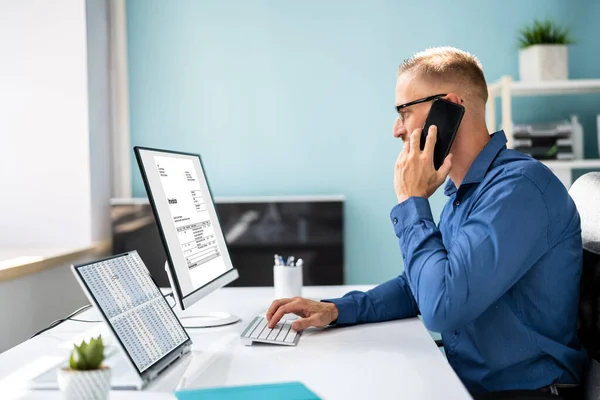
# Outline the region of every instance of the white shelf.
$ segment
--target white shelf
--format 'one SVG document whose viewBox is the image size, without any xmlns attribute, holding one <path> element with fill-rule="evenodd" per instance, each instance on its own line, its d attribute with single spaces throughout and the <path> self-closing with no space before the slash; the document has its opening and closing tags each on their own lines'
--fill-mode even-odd
<svg viewBox="0 0 600 400">
<path fill-rule="evenodd" d="M 490 132 L 495 132 L 500 124 L 506 135 L 508 148 L 513 148 L 512 97 L 519 96 L 554 95 L 567 95 L 600 93 L 600 79 L 577 79 L 556 81 L 528 82 L 513 81 L 511 76 L 504 76 L 497 81 L 487 86 L 490 99 L 486 105 L 486 124 Z M 572 183 L 572 169 L 600 169 L 600 159 L 583 160 L 545 161 L 545 163 L 568 189 Z M 500 97 L 501 103 L 501 123 L 497 125 L 495 97 Z M 600 130 L 600 113 L 598 118 Z"/>
<path fill-rule="evenodd" d="M 586 159 L 582 160 L 541 161 L 554 173 L 568 190 L 572 184 L 572 169 L 600 169 L 600 159 Z"/>
<path fill-rule="evenodd" d="M 577 94 L 600 93 L 600 79 L 575 79 L 573 80 L 550 81 L 538 82 L 531 82 L 511 81 L 509 87 L 511 96 L 524 96 L 547 95 L 560 95 Z M 501 83 L 495 83 L 489 86 L 490 93 L 494 96 L 501 96 Z"/>
<path fill-rule="evenodd" d="M 600 168 L 600 159 L 587 159 L 582 160 L 561 160 L 541 161 L 551 169 L 587 169 Z"/>
</svg>

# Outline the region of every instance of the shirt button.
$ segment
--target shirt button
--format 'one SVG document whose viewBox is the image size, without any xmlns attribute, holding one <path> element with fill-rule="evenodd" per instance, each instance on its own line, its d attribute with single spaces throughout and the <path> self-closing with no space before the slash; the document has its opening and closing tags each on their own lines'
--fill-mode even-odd
<svg viewBox="0 0 600 400">
<path fill-rule="evenodd" d="M 393 223 L 395 226 L 398 222 L 398 219 L 397 218 L 393 218 Z"/>
<path fill-rule="evenodd" d="M 454 203 L 455 206 L 459 206 L 460 204 L 460 200 L 456 200 Z"/>
<path fill-rule="evenodd" d="M 458 331 L 453 331 L 453 334 L 455 337 L 458 336 Z"/>
</svg>

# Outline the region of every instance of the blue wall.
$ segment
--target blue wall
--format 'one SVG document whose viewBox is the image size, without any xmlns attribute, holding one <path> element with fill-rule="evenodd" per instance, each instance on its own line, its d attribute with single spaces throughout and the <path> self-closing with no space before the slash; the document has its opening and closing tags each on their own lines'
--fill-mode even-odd
<svg viewBox="0 0 600 400">
<path fill-rule="evenodd" d="M 504 74 L 518 74 L 516 31 L 535 17 L 550 17 L 572 26 L 579 45 L 571 47 L 570 69 L 572 78 L 600 77 L 600 29 L 597 24 L 598 3 L 591 0 L 568 2 L 563 0 L 447 1 L 249 1 L 199 1 L 127 0 L 132 145 L 143 145 L 197 152 L 203 157 L 215 196 L 258 195 L 339 194 L 346 195 L 346 281 L 350 284 L 381 282 L 402 272 L 402 260 L 388 215 L 396 201 L 393 188 L 393 166 L 402 144 L 392 137 L 395 73 L 400 62 L 415 52 L 431 46 L 450 45 L 470 51 L 480 57 L 488 80 L 495 80 Z M 597 157 L 595 114 L 600 111 L 600 97 L 590 95 L 516 100 L 514 122 L 563 118 L 577 111 L 588 133 L 586 155 Z M 439 214 L 446 199 L 440 191 L 430 199 L 435 216 Z M 133 168 L 134 196 L 145 196 L 137 167 Z"/>
</svg>

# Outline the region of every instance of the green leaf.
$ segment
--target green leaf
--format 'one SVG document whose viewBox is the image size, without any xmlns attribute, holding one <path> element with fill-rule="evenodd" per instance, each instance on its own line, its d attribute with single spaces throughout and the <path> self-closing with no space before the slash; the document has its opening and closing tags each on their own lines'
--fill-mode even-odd
<svg viewBox="0 0 600 400">
<path fill-rule="evenodd" d="M 91 339 L 90 343 L 87 349 L 87 353 L 86 357 L 89 364 L 89 369 L 98 369 L 104 359 L 104 346 L 102 341 L 100 337 L 96 339 Z"/>
<path fill-rule="evenodd" d="M 74 370 L 77 370 L 77 363 L 75 353 L 76 353 L 75 349 L 71 351 L 71 353 L 69 361 L 70 368 Z"/>
<path fill-rule="evenodd" d="M 86 347 L 82 345 L 79 346 L 75 345 L 71 355 L 71 359 L 73 360 L 72 364 L 72 368 L 78 370 L 86 370 L 87 368 L 87 362 L 84 349 Z"/>
</svg>

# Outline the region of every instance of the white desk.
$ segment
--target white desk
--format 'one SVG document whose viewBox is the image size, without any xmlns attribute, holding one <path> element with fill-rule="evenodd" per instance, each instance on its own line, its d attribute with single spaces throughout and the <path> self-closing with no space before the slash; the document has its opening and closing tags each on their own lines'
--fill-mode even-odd
<svg viewBox="0 0 600 400">
<path fill-rule="evenodd" d="M 310 329 L 305 331 L 297 347 L 263 345 L 243 346 L 239 338 L 241 332 L 255 315 L 269 306 L 273 295 L 273 288 L 226 288 L 219 290 L 196 304 L 189 312 L 196 314 L 211 311 L 226 311 L 238 314 L 244 321 L 230 326 L 189 331 L 194 344 L 193 351 L 201 351 L 200 356 L 190 361 L 199 365 L 199 372 L 192 387 L 205 387 L 299 380 L 324 399 L 402 398 L 407 399 L 471 399 L 468 393 L 439 350 L 420 320 L 412 319 L 340 328 Z M 66 322 L 56 328 L 0 354 L 0 392 L 3 398 L 34 399 L 57 399 L 61 397 L 59 392 L 29 391 L 23 388 L 24 382 L 53 357 L 65 357 L 68 352 L 66 343 L 86 331 L 100 326 L 76 322 Z M 112 392 L 110 399 L 174 399 L 172 392 L 187 366 L 180 363 L 142 392 Z M 365 290 L 369 287 L 324 286 L 304 288 L 304 296 L 315 299 L 337 297 L 351 290 Z M 97 310 L 91 310 L 77 317 L 83 319 L 97 319 Z"/>
</svg>

